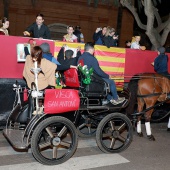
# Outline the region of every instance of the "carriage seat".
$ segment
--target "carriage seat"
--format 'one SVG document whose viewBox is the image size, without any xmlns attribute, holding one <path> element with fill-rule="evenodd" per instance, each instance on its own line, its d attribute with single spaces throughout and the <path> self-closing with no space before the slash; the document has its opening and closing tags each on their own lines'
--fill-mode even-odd
<svg viewBox="0 0 170 170">
<path fill-rule="evenodd" d="M 27 124 L 31 118 L 32 117 L 33 109 L 34 109 L 33 107 L 33 103 L 31 95 L 29 95 L 28 100 L 28 102 L 23 106 L 19 104 L 18 103 L 14 109 L 13 109 L 12 113 L 9 117 L 9 120 L 13 122 L 16 122 L 22 124 Z"/>
<path fill-rule="evenodd" d="M 83 83 L 82 78 L 83 80 L 83 76 L 80 72 L 73 68 L 70 69 L 64 72 L 65 82 L 66 87 L 69 88 L 74 88 L 79 89 L 82 94 L 86 97 L 102 97 L 102 98 L 106 97 L 108 93 L 110 90 L 109 85 L 100 77 L 97 74 L 93 73 L 93 75 L 91 77 L 91 83 L 87 85 Z"/>
</svg>

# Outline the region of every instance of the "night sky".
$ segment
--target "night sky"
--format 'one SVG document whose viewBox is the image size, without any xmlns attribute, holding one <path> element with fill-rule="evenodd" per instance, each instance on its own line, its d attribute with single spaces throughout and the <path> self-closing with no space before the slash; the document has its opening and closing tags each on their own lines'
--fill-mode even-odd
<svg viewBox="0 0 170 170">
<path fill-rule="evenodd" d="M 161 5 L 159 2 L 158 5 L 155 7 L 160 11 L 158 11 L 161 17 L 168 16 L 166 15 L 170 14 L 170 0 L 162 0 Z M 138 10 L 139 16 L 143 24 L 146 24 L 147 22 L 147 18 L 144 12 L 144 9 L 142 9 L 140 13 Z M 135 26 L 136 28 L 136 24 L 135 22 Z"/>
<path fill-rule="evenodd" d="M 157 7 L 159 10 L 159 12 L 161 16 L 165 16 L 169 14 L 170 12 L 170 0 L 162 0 L 162 3 L 157 6 Z"/>
</svg>

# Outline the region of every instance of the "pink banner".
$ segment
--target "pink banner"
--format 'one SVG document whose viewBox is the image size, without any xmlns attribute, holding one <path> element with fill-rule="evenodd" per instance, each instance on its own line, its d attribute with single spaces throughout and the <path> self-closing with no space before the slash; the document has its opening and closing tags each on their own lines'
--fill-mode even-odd
<svg viewBox="0 0 170 170">
<path fill-rule="evenodd" d="M 45 95 L 44 108 L 44 112 L 47 114 L 52 114 L 63 113 L 71 111 L 75 111 L 79 109 L 80 102 L 80 98 L 78 92 L 78 90 L 66 89 L 49 89 L 45 90 Z"/>
</svg>

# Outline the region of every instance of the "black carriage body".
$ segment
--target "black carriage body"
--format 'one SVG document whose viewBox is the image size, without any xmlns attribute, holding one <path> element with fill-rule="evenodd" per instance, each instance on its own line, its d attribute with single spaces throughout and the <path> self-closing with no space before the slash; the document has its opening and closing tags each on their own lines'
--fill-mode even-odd
<svg viewBox="0 0 170 170">
<path fill-rule="evenodd" d="M 107 95 L 109 91 L 109 87 L 102 79 L 95 75 L 93 75 L 91 84 L 86 85 L 82 83 L 82 79 L 78 79 L 80 84 L 76 89 L 79 91 L 80 103 L 79 109 L 75 111 L 53 114 L 41 112 L 39 115 L 37 111 L 35 115 L 33 113 L 35 110 L 35 104 L 33 99 L 29 96 L 27 103 L 14 103 L 16 104 L 13 108 L 8 117 L 6 127 L 3 131 L 4 135 L 15 149 L 27 150 L 31 147 L 33 155 L 40 163 L 48 165 L 53 165 L 62 163 L 69 159 L 74 153 L 77 147 L 78 139 L 78 135 L 82 137 L 88 137 L 93 136 L 97 133 L 99 135 L 96 139 L 99 147 L 102 151 L 112 153 L 121 151 L 127 148 L 130 144 L 132 140 L 132 128 L 130 120 L 125 116 L 121 113 L 116 113 L 122 111 L 128 104 L 130 97 L 129 91 L 126 89 L 122 90 L 119 94 L 119 96 L 123 96 L 127 99 L 123 103 L 115 106 L 109 103 L 107 104 L 103 104 L 103 100 L 105 100 Z M 106 131 L 115 138 L 116 141 L 121 141 L 118 143 L 119 147 L 114 148 L 114 145 L 110 150 L 105 143 L 102 136 Z M 66 151 L 62 157 L 57 158 L 57 149 L 56 149 L 59 145 L 63 145 Z M 49 147 L 52 148 L 53 155 L 49 157 L 42 151 Z M 121 132 L 125 133 L 122 141 L 121 136 Z M 62 138 L 66 138 L 70 142 L 65 142 Z M 75 88 L 73 87 L 67 86 L 64 88 Z M 113 127 L 113 123 L 111 123 L 115 121 L 115 125 Z M 126 129 L 122 131 L 122 127 Z M 43 100 L 43 97 L 38 98 Z M 115 112 L 115 117 L 113 116 Z M 100 126 L 98 128 L 99 122 Z M 85 129 L 87 126 L 87 131 Z"/>
</svg>

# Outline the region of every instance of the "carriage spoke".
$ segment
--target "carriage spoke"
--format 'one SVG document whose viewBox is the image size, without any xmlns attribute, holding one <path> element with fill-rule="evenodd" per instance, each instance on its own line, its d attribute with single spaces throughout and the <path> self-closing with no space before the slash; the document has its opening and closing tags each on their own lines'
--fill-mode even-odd
<svg viewBox="0 0 170 170">
<path fill-rule="evenodd" d="M 126 124 L 124 122 L 118 129 L 119 133 L 120 132 L 125 128 Z"/>
<path fill-rule="evenodd" d="M 102 139 L 103 140 L 105 140 L 110 138 L 112 137 L 108 134 L 103 134 Z"/>
<path fill-rule="evenodd" d="M 78 127 L 80 128 L 78 129 L 81 129 L 87 125 L 84 123 Z"/>
<path fill-rule="evenodd" d="M 57 157 L 57 147 L 55 145 L 53 148 L 53 158 L 56 159 Z"/>
<path fill-rule="evenodd" d="M 113 130 L 115 130 L 115 126 L 113 121 L 108 122 L 110 123 L 112 131 Z"/>
<path fill-rule="evenodd" d="M 51 145 L 51 142 L 45 142 L 47 143 L 43 143 L 39 144 L 39 148 L 42 149 L 47 147 Z"/>
<path fill-rule="evenodd" d="M 123 136 L 119 135 L 118 138 L 118 140 L 122 142 L 123 143 L 125 143 L 126 140 Z"/>
<path fill-rule="evenodd" d="M 88 127 L 88 131 L 90 135 L 91 133 L 91 127 Z"/>
<path fill-rule="evenodd" d="M 115 138 L 112 138 L 110 146 L 110 148 L 114 149 L 113 148 L 115 144 Z"/>
<path fill-rule="evenodd" d="M 112 132 L 111 128 L 106 128 L 103 130 L 102 139 L 106 138 L 106 139 L 111 137 L 112 136 Z"/>
<path fill-rule="evenodd" d="M 54 136 L 52 132 L 48 126 L 46 129 L 46 130 L 48 134 L 49 134 L 52 139 Z"/>
<path fill-rule="evenodd" d="M 67 142 L 61 141 L 60 145 L 63 146 L 64 146 L 69 148 L 71 144 Z"/>
<path fill-rule="evenodd" d="M 67 129 L 65 125 L 58 134 L 58 137 L 62 138 L 60 137 L 65 133 Z"/>
</svg>

